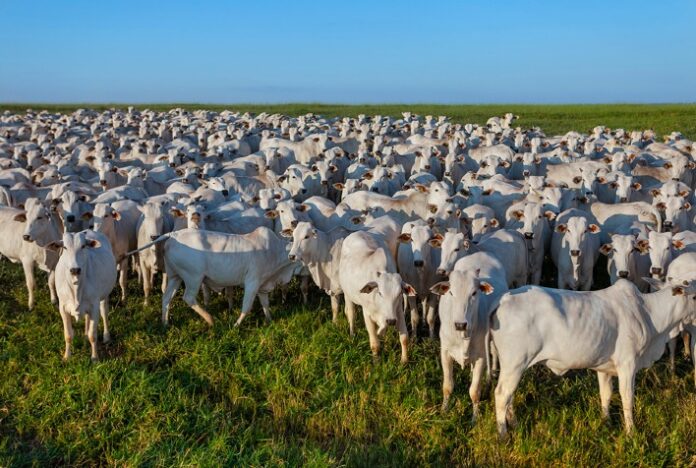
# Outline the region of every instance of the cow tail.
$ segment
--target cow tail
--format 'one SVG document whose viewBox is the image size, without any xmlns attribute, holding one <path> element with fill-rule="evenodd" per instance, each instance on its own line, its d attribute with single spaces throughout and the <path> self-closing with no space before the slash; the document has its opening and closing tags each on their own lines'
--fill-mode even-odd
<svg viewBox="0 0 696 468">
<path fill-rule="evenodd" d="M 117 259 L 117 263 L 130 256 L 139 252 L 147 249 L 172 237 L 175 232 L 170 232 L 162 235 L 153 241 L 138 248 L 134 250 L 128 252 L 123 255 Z"/>
</svg>

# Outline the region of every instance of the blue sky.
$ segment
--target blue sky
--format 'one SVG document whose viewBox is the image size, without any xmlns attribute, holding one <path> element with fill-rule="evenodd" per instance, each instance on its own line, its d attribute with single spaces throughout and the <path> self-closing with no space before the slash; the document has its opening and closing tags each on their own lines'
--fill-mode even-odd
<svg viewBox="0 0 696 468">
<path fill-rule="evenodd" d="M 531 1 L 495 0 L 427 1 L 213 1 L 62 1 L 0 0 L 0 102 L 193 102 L 216 103 L 313 101 L 344 103 L 395 102 L 481 103 L 642 102 L 696 102 L 696 2 L 691 0 L 631 1 Z"/>
</svg>

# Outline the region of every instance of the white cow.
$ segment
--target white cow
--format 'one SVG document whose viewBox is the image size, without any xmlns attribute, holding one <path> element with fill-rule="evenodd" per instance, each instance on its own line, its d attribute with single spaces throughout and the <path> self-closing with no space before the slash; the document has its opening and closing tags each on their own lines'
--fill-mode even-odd
<svg viewBox="0 0 696 468">
<path fill-rule="evenodd" d="M 379 337 L 384 334 L 388 326 L 397 326 L 401 344 L 401 363 L 408 361 L 408 333 L 404 316 L 402 295 L 415 296 L 416 292 L 413 287 L 403 281 L 397 271 L 396 264 L 385 242 L 377 236 L 364 232 L 355 232 L 345 238 L 341 250 L 339 274 L 339 282 L 344 294 L 345 304 L 345 312 L 349 322 L 351 336 L 354 332 L 355 316 L 355 304 L 362 307 L 364 320 L 368 333 L 373 357 L 376 358 L 379 352 Z"/>
<path fill-rule="evenodd" d="M 94 362 L 98 359 L 97 346 L 97 335 L 99 316 L 101 315 L 104 327 L 103 343 L 111 341 L 108 326 L 109 295 L 117 281 L 116 263 L 108 239 L 102 234 L 88 230 L 77 233 L 65 233 L 62 240 L 50 244 L 49 248 L 55 249 L 62 248 L 62 252 L 56 268 L 56 285 L 60 312 L 64 327 L 65 347 L 64 360 L 71 356 L 71 345 L 74 334 L 72 324 L 73 319 L 85 318 L 85 327 L 91 346 L 91 358 Z"/>
<path fill-rule="evenodd" d="M 512 397 L 524 371 L 535 364 L 543 363 L 559 376 L 572 369 L 591 369 L 598 372 L 603 417 L 608 417 L 612 390 L 612 376 L 618 376 L 626 432 L 633 430 L 633 406 L 636 372 L 648 367 L 663 355 L 665 346 L 673 329 L 687 318 L 696 318 L 692 304 L 696 290 L 696 285 L 670 287 L 651 294 L 642 294 L 630 281 L 621 280 L 603 291 L 577 292 L 530 286 L 511 291 L 501 298 L 499 307 L 491 321 L 491 333 L 500 359 L 500 372 L 495 392 L 496 419 L 499 434 L 504 437 L 507 432 L 507 425 L 514 420 Z"/>
</svg>

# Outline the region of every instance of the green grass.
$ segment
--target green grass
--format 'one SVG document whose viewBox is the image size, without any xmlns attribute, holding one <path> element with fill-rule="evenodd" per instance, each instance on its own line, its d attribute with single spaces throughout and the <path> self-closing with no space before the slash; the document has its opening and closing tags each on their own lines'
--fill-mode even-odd
<svg viewBox="0 0 696 468">
<path fill-rule="evenodd" d="M 638 375 L 635 414 L 637 429 L 632 436 L 624 436 L 619 395 L 613 396 L 610 422 L 602 422 L 595 374 L 583 370 L 558 378 L 541 366 L 526 372 L 514 398 L 519 423 L 508 443 L 499 443 L 495 431 L 492 388 L 486 389 L 481 420 L 473 427 L 468 393 L 469 369 L 457 370 L 452 409 L 444 414 L 439 411 L 441 378 L 438 344 L 423 338 L 411 348 L 411 362 L 404 367 L 399 364 L 399 345 L 393 329 L 388 332 L 380 362 L 372 363 L 366 332 L 359 320 L 357 337 L 349 338 L 345 318 L 336 326 L 330 322 L 328 298 L 316 292 L 308 307 L 301 307 L 297 288 L 292 289 L 285 306 L 278 295 L 272 298 L 273 323 L 266 326 L 258 309 L 240 330 L 232 327 L 239 310 L 228 314 L 224 300 L 216 295 L 209 308 L 217 320 L 212 330 L 177 298 L 168 331 L 159 324 L 159 295 L 145 308 L 135 280 L 130 280 L 130 298 L 124 305 L 113 296 L 110 318 L 113 342 L 100 348 L 101 362 L 90 364 L 88 342 L 78 332 L 71 361 L 63 363 L 62 322 L 43 285 L 35 311 L 26 312 L 26 293 L 20 268 L 2 261 L 0 271 L 0 466 L 23 465 L 217 465 L 256 466 L 307 465 L 311 466 L 516 465 L 645 466 L 696 465 L 696 400 L 691 363 L 679 353 L 677 375 L 673 378 L 664 360 Z M 659 134 L 679 130 L 696 139 L 696 105 L 478 106 L 441 106 L 419 105 L 350 106 L 289 104 L 273 106 L 234 105 L 230 106 L 186 105 L 182 107 L 280 112 L 295 115 L 310 111 L 325 115 L 398 114 L 405 109 L 424 114 L 445 114 L 460 122 L 484 122 L 489 116 L 511 111 L 521 115 L 520 126 L 540 126 L 550 135 L 574 129 L 586 131 L 598 124 L 629 128 L 654 128 Z M 0 106 L 21 112 L 28 107 L 67 112 L 79 107 L 107 108 L 115 105 L 31 105 Z M 164 111 L 177 105 L 139 105 Z"/>
<path fill-rule="evenodd" d="M 205 109 L 220 111 L 225 109 L 254 112 L 265 112 L 299 115 L 311 112 L 329 117 L 340 116 L 356 116 L 362 113 L 370 115 L 376 114 L 398 116 L 404 111 L 411 111 L 423 115 L 447 115 L 456 122 L 484 124 L 490 116 L 513 112 L 522 117 L 516 124 L 525 127 L 539 126 L 549 135 L 561 134 L 571 130 L 586 132 L 598 125 L 605 125 L 612 128 L 639 129 L 652 128 L 660 134 L 667 134 L 675 130 L 680 131 L 689 138 L 696 139 L 696 104 L 658 104 L 654 105 L 632 104 L 547 105 L 523 105 L 519 104 L 473 105 L 388 104 L 366 105 L 307 104 L 292 103 L 275 105 L 233 104 L 226 105 L 212 104 L 138 104 L 134 107 L 165 111 L 177 106 L 190 110 Z M 24 112 L 27 108 L 48 110 L 54 112 L 70 112 L 81 107 L 102 110 L 114 107 L 124 109 L 128 104 L 35 104 L 0 104 L 0 111 L 5 110 Z"/>
<path fill-rule="evenodd" d="M 111 316 L 112 344 L 100 347 L 101 362 L 90 364 L 88 343 L 78 330 L 72 360 L 62 362 L 62 324 L 43 287 L 35 311 L 25 311 L 26 294 L 20 268 L 0 262 L 0 423 L 0 465 L 101 465 L 105 464 L 161 466 L 200 465 L 270 466 L 291 465 L 323 466 L 503 465 L 638 465 L 649 466 L 696 464 L 696 399 L 690 362 L 680 354 L 677 377 L 672 377 L 664 360 L 638 375 L 635 411 L 637 431 L 627 438 L 622 431 L 620 397 L 614 395 L 610 423 L 601 421 L 596 377 L 590 372 L 574 372 L 560 379 L 541 366 L 526 372 L 514 399 L 519 423 L 508 443 L 499 443 L 495 432 L 492 389 L 486 389 L 482 420 L 472 428 L 468 395 L 469 369 L 457 371 L 453 406 L 448 413 L 441 413 L 439 352 L 437 343 L 423 338 L 412 348 L 410 364 L 399 365 L 399 342 L 393 330 L 389 330 L 380 362 L 372 363 L 366 332 L 359 320 L 359 333 L 351 340 L 343 316 L 337 326 L 330 323 L 327 298 L 317 293 L 307 307 L 283 306 L 280 296 L 272 297 L 273 322 L 266 326 L 258 309 L 240 329 L 232 328 L 238 309 L 230 315 L 222 298 L 216 295 L 210 307 L 217 321 L 212 330 L 177 298 L 168 331 L 159 324 L 158 295 L 150 307 L 142 307 L 136 281 L 130 281 L 130 300 L 122 305 L 113 294 Z M 286 304 L 299 304 L 299 294 L 294 286 Z"/>
</svg>

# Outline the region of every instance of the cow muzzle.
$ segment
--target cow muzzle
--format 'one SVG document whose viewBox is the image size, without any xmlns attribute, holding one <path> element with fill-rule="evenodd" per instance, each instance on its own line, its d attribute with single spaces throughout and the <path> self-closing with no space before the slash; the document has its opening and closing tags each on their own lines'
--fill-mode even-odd
<svg viewBox="0 0 696 468">
<path fill-rule="evenodd" d="M 618 274 L 619 278 L 623 278 L 624 279 L 628 278 L 629 272 L 627 271 L 619 271 Z"/>
<path fill-rule="evenodd" d="M 290 254 L 289 253 L 288 258 L 291 261 L 295 261 L 296 259 L 296 255 L 292 254 Z"/>
<path fill-rule="evenodd" d="M 70 223 L 75 222 L 75 216 L 73 215 L 69 215 L 67 216 L 66 217 L 66 221 Z"/>
<path fill-rule="evenodd" d="M 105 180 L 100 180 L 100 185 L 104 187 L 107 186 L 107 181 Z"/>
<path fill-rule="evenodd" d="M 222 195 L 226 197 L 227 196 L 229 195 L 229 191 L 226 189 L 225 189 L 221 191 Z"/>
<path fill-rule="evenodd" d="M 395 326 L 397 321 L 395 318 L 391 318 L 386 320 L 386 324 L 389 326 Z"/>
<path fill-rule="evenodd" d="M 662 274 L 662 268 L 658 267 L 652 267 L 650 270 L 651 274 L 654 275 L 658 275 L 658 276 Z"/>
<path fill-rule="evenodd" d="M 32 242 L 32 239 L 30 235 L 26 234 L 23 235 L 23 240 L 27 242 Z"/>
<path fill-rule="evenodd" d="M 153 241 L 159 238 L 159 236 L 157 235 L 152 235 L 151 234 L 150 239 Z"/>
<path fill-rule="evenodd" d="M 437 269 L 436 272 L 437 275 L 443 277 L 447 275 L 446 271 L 443 269 Z"/>
<path fill-rule="evenodd" d="M 665 221 L 663 224 L 663 228 L 666 230 L 671 230 L 673 227 L 673 222 L 671 221 Z"/>
<path fill-rule="evenodd" d="M 571 250 L 570 253 L 571 256 L 574 257 L 579 257 L 580 255 L 580 250 Z"/>
<path fill-rule="evenodd" d="M 455 326 L 455 330 L 460 331 L 466 331 L 467 329 L 467 323 L 465 322 L 455 322 L 454 325 Z"/>
<path fill-rule="evenodd" d="M 532 232 L 525 232 L 524 235 L 525 239 L 532 240 L 530 239 L 534 239 L 534 233 Z"/>
<path fill-rule="evenodd" d="M 424 261 L 422 260 L 414 260 L 414 266 L 418 268 L 422 268 L 424 265 Z"/>
<path fill-rule="evenodd" d="M 77 267 L 73 268 L 70 268 L 70 273 L 74 276 L 79 276 L 81 272 L 81 268 Z"/>
</svg>

